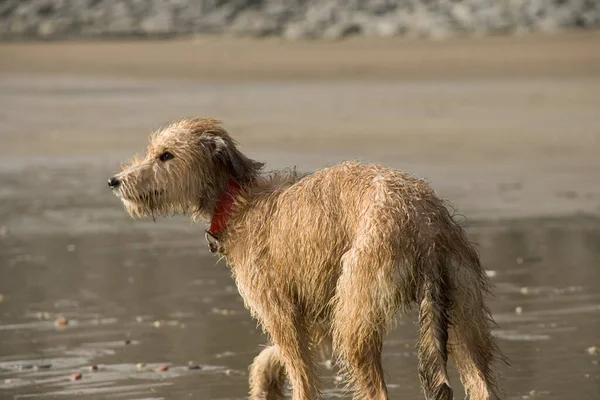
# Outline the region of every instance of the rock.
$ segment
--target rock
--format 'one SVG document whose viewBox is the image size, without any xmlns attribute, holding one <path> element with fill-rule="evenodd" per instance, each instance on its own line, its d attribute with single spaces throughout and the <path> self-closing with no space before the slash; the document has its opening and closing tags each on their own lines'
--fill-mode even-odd
<svg viewBox="0 0 600 400">
<path fill-rule="evenodd" d="M 600 349 L 596 346 L 592 346 L 587 348 L 587 352 L 589 355 L 593 355 L 595 356 L 600 354 Z"/>
<path fill-rule="evenodd" d="M 454 4 L 450 11 L 450 15 L 457 25 L 459 27 L 465 31 L 470 32 L 474 30 L 473 17 L 471 10 L 467 5 L 462 2 Z"/>
<path fill-rule="evenodd" d="M 29 38 L 35 39 L 68 38 L 184 35 L 221 32 L 253 37 L 280 36 L 290 40 L 317 38 L 339 39 L 354 35 L 387 36 L 403 35 L 438 38 L 454 34 L 497 34 L 522 33 L 536 31 L 549 32 L 562 29 L 591 29 L 600 27 L 600 2 L 591 0 L 451 0 L 232 0 L 228 1 L 206 0 L 86 0 L 71 1 L 61 0 L 2 0 L 0 4 L 0 39 Z"/>
<path fill-rule="evenodd" d="M 71 380 L 73 381 L 80 380 L 82 378 L 82 374 L 80 373 L 75 373 L 71 375 Z"/>
<path fill-rule="evenodd" d="M 10 28 L 8 32 L 6 32 L 10 35 L 17 36 L 21 36 L 26 34 L 26 24 L 20 19 L 16 19 L 10 23 Z"/>
<path fill-rule="evenodd" d="M 158 372 L 163 372 L 168 371 L 169 367 L 168 365 L 162 365 L 156 368 L 157 373 Z"/>
<path fill-rule="evenodd" d="M 283 38 L 290 40 L 296 40 L 314 38 L 315 36 L 314 32 L 309 26 L 309 25 L 303 22 L 298 22 L 296 23 L 290 24 L 286 26 L 283 32 Z"/>
<path fill-rule="evenodd" d="M 49 19 L 47 20 L 41 21 L 37 28 L 37 35 L 42 38 L 48 38 L 54 35 L 56 28 L 55 22 Z"/>
<path fill-rule="evenodd" d="M 159 320 L 155 320 L 157 321 L 154 321 L 153 326 L 156 328 L 160 328 L 164 326 L 164 321 Z"/>
<path fill-rule="evenodd" d="M 517 306 L 515 309 L 515 313 L 518 315 L 522 314 L 523 310 L 524 309 L 520 306 Z"/>
<path fill-rule="evenodd" d="M 165 10 L 156 14 L 152 14 L 142 19 L 142 20 L 139 24 L 140 31 L 139 33 L 151 36 L 161 36 L 173 33 L 173 22 L 171 16 L 167 10 Z"/>
<path fill-rule="evenodd" d="M 365 28 L 364 33 L 368 36 L 384 37 L 388 37 L 399 36 L 405 31 L 405 27 L 401 20 L 395 19 L 389 18 L 391 19 L 377 20 L 374 21 Z"/>
<path fill-rule="evenodd" d="M 135 20 L 130 10 L 129 10 L 124 2 L 117 2 L 108 7 L 107 8 L 107 12 L 108 18 L 106 18 L 106 30 L 108 34 L 117 34 L 127 33 L 135 24 Z M 99 18 L 90 15 L 92 21 Z"/>
<path fill-rule="evenodd" d="M 492 270 L 486 270 L 485 272 L 487 277 L 492 278 L 496 277 L 498 273 L 496 272 L 498 271 Z"/>
<path fill-rule="evenodd" d="M 187 367 L 188 370 L 197 370 L 201 369 L 201 366 L 199 364 L 192 362 L 194 361 L 189 361 Z"/>
<path fill-rule="evenodd" d="M 341 39 L 346 37 L 358 35 L 362 34 L 362 28 L 357 22 L 341 22 L 337 24 L 331 26 L 324 31 L 322 35 L 323 39 L 334 40 Z"/>
<path fill-rule="evenodd" d="M 245 12 L 237 17 L 229 29 L 233 33 L 243 36 L 249 36 L 260 37 L 274 34 L 280 30 L 280 27 L 274 19 L 257 11 L 253 10 L 251 11 Z"/>
</svg>

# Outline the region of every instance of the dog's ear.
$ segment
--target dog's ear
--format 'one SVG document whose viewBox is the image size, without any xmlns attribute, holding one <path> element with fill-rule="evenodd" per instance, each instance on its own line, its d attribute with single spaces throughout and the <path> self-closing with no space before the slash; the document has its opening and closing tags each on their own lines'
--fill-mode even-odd
<svg viewBox="0 0 600 400">
<path fill-rule="evenodd" d="M 222 166 L 236 179 L 242 179 L 247 173 L 246 157 L 238 150 L 233 142 L 220 136 L 206 133 L 202 136 L 201 141 L 209 150 L 215 161 Z"/>
</svg>

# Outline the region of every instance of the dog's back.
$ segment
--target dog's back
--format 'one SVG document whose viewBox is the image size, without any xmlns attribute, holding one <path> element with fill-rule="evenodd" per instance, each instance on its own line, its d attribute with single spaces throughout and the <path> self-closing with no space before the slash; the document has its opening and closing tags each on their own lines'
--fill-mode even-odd
<svg viewBox="0 0 600 400">
<path fill-rule="evenodd" d="M 487 289 L 487 281 L 477 255 L 441 200 L 424 180 L 382 166 L 345 162 L 303 177 L 278 175 L 275 183 L 270 177 L 258 183 L 232 220 L 225 241 L 225 255 L 231 264 L 244 297 L 254 303 L 253 297 L 267 293 L 275 299 L 292 298 L 308 327 L 312 321 L 325 321 L 333 341 L 335 352 L 363 392 L 374 385 L 370 366 L 365 366 L 357 349 L 364 349 L 373 356 L 379 352 L 381 338 L 394 321 L 397 310 L 420 305 L 420 339 L 419 343 L 420 375 L 428 396 L 434 399 L 453 398 L 446 372 L 448 340 L 452 342 L 450 352 L 462 374 L 464 382 L 473 399 L 488 399 L 494 392 L 494 378 L 489 365 L 497 350 L 487 326 L 489 314 L 483 302 L 483 294 Z"/>
</svg>

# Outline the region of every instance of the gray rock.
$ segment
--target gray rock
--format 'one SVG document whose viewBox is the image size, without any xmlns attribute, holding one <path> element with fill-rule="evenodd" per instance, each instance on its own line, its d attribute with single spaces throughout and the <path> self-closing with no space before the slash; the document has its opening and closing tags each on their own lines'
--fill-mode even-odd
<svg viewBox="0 0 600 400">
<path fill-rule="evenodd" d="M 375 19 L 365 26 L 363 31 L 364 35 L 368 36 L 381 37 L 389 37 L 398 36 L 402 34 L 406 30 L 406 26 L 401 22 L 403 21 L 397 18 L 391 18 L 381 19 L 377 18 L 379 19 Z"/>
<path fill-rule="evenodd" d="M 106 29 L 109 34 L 117 35 L 126 33 L 132 29 L 136 24 L 131 11 L 124 2 L 117 2 L 108 9 L 106 21 Z"/>
<path fill-rule="evenodd" d="M 272 16 L 264 14 L 256 10 L 251 10 L 242 13 L 236 18 L 229 29 L 233 33 L 240 35 L 258 37 L 270 35 L 277 33 L 281 28 L 277 22 Z"/>
<path fill-rule="evenodd" d="M 9 25 L 11 29 L 7 32 L 4 33 L 6 34 L 11 34 L 17 36 L 23 35 L 26 33 L 27 27 L 26 23 L 21 19 L 19 18 L 15 18 L 10 24 L 6 24 Z"/>
<path fill-rule="evenodd" d="M 286 25 L 283 31 L 282 35 L 285 39 L 289 40 L 293 40 L 310 39 L 315 37 L 315 33 L 313 29 L 305 22 L 294 22 Z"/>
<path fill-rule="evenodd" d="M 151 14 L 141 20 L 142 21 L 138 24 L 142 34 L 151 35 L 163 35 L 173 33 L 173 24 L 172 17 L 168 8 L 166 8 L 157 13 Z"/>
<path fill-rule="evenodd" d="M 40 22 L 37 27 L 37 35 L 42 38 L 49 38 L 55 34 L 56 32 L 56 24 L 53 20 L 49 19 L 47 19 Z"/>
<path fill-rule="evenodd" d="M 450 8 L 449 15 L 451 19 L 454 23 L 456 27 L 462 31 L 467 32 L 471 32 L 475 30 L 475 26 L 473 16 L 471 9 L 467 4 L 463 3 L 456 3 Z"/>
<path fill-rule="evenodd" d="M 359 23 L 350 21 L 346 21 L 344 22 L 339 22 L 326 28 L 321 36 L 325 39 L 332 40 L 340 39 L 351 36 L 359 35 L 363 32 L 363 28 Z"/>
<path fill-rule="evenodd" d="M 281 36 L 290 40 L 317 38 L 341 39 L 352 35 L 387 36 L 403 35 L 429 37 L 443 37 L 453 34 L 503 34 L 566 29 L 600 29 L 600 1 L 594 0 L 0 0 L 0 38 L 40 38 L 121 36 L 144 35 L 149 37 L 214 32 L 229 32 L 246 36 Z"/>
</svg>

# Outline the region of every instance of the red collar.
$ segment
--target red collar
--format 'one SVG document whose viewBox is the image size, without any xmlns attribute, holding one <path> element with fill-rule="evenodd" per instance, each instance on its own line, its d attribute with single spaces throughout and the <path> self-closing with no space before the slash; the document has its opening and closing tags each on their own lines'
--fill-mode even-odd
<svg viewBox="0 0 600 400">
<path fill-rule="evenodd" d="M 224 230 L 229 218 L 233 204 L 234 196 L 242 187 L 232 179 L 230 179 L 226 187 L 221 194 L 216 204 L 211 221 L 210 227 L 207 231 L 213 238 L 218 240 L 219 236 Z"/>
</svg>

